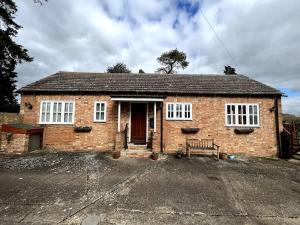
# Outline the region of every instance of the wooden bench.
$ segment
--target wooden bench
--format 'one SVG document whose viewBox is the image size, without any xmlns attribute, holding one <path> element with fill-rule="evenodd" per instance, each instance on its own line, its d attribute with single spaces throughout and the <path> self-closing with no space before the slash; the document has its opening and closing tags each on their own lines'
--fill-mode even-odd
<svg viewBox="0 0 300 225">
<path fill-rule="evenodd" d="M 194 150 L 198 153 L 196 154 L 202 153 L 206 154 L 208 152 L 212 154 L 212 155 L 216 154 L 216 157 L 218 161 L 219 159 L 219 150 L 220 146 L 214 143 L 214 139 L 187 139 L 186 142 L 186 154 L 190 159 L 191 151 Z M 197 151 L 198 149 L 198 152 Z"/>
</svg>

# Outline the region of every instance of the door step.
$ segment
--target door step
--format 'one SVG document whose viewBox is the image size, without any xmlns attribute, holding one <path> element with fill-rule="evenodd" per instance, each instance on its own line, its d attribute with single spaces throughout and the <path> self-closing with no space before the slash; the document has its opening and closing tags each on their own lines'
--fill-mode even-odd
<svg viewBox="0 0 300 225">
<path fill-rule="evenodd" d="M 149 158 L 151 155 L 153 153 L 149 150 L 143 150 L 139 149 L 141 150 L 126 150 L 122 152 L 122 155 L 126 156 L 130 158 Z"/>
<path fill-rule="evenodd" d="M 300 152 L 297 152 L 293 154 L 292 158 L 300 160 Z"/>
<path fill-rule="evenodd" d="M 128 150 L 131 151 L 131 150 L 134 151 L 136 150 L 141 151 L 141 150 L 146 151 L 147 149 L 147 145 L 146 144 L 144 145 L 139 145 L 128 143 Z"/>
</svg>

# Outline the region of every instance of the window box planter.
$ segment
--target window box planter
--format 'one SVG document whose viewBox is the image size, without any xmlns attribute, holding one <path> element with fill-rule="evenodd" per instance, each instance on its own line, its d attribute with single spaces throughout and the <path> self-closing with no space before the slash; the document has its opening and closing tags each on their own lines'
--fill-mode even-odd
<svg viewBox="0 0 300 225">
<path fill-rule="evenodd" d="M 91 132 L 92 128 L 93 127 L 85 126 L 81 126 L 79 127 L 74 127 L 74 131 L 78 133 L 86 133 Z"/>
<path fill-rule="evenodd" d="M 253 132 L 254 132 L 254 128 L 235 128 L 234 131 L 236 134 L 249 134 Z"/>
<path fill-rule="evenodd" d="M 193 134 L 198 133 L 200 129 L 198 128 L 181 128 L 182 133 L 188 133 Z"/>
</svg>

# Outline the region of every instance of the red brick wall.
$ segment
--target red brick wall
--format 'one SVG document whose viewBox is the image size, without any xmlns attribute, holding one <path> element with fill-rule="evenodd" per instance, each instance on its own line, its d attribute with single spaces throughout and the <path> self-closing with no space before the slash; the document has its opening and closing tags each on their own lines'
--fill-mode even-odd
<svg viewBox="0 0 300 225">
<path fill-rule="evenodd" d="M 7 154 L 23 154 L 28 152 L 28 145 L 29 139 L 28 135 L 24 134 L 19 134 L 3 132 L 1 134 L 1 150 L 5 152 Z M 12 135 L 10 141 L 7 137 L 7 135 Z"/>
<path fill-rule="evenodd" d="M 253 155 L 267 156 L 276 154 L 276 139 L 274 114 L 268 110 L 274 106 L 274 99 L 270 98 L 234 98 L 212 97 L 167 97 L 164 103 L 163 110 L 164 150 L 167 152 L 173 152 L 185 146 L 187 135 L 181 133 L 181 127 L 200 127 L 200 132 L 195 135 L 189 135 L 189 137 L 204 138 L 214 138 L 216 143 L 221 146 L 221 151 L 232 153 L 245 153 Z M 112 102 L 109 96 L 49 96 L 26 96 L 22 96 L 21 111 L 24 115 L 24 123 L 38 124 L 40 104 L 41 100 L 68 100 L 75 101 L 75 121 L 74 125 L 45 125 L 43 144 L 44 148 L 62 150 L 87 150 L 112 151 L 115 147 L 117 127 L 117 103 Z M 225 103 L 258 103 L 260 107 L 260 127 L 255 129 L 253 133 L 246 135 L 238 135 L 234 133 L 234 128 L 225 126 Z M 165 119 L 166 107 L 166 103 L 175 101 L 180 102 L 189 102 L 193 103 L 193 121 L 170 121 Z M 94 101 L 107 101 L 107 121 L 104 123 L 93 123 Z M 122 103 L 121 124 L 121 130 L 124 130 L 126 123 L 129 123 L 129 103 Z M 155 151 L 160 150 L 160 116 L 161 110 L 157 102 L 157 130 L 155 144 Z M 93 130 L 89 133 L 74 133 L 73 126 L 91 126 Z M 25 102 L 30 102 L 33 106 L 32 111 L 23 106 Z M 149 117 L 153 116 L 153 104 L 149 102 Z M 280 113 L 280 122 L 282 117 Z M 151 130 L 149 128 L 149 135 Z"/>
<path fill-rule="evenodd" d="M 75 122 L 71 125 L 44 125 L 43 147 L 47 149 L 66 150 L 91 150 L 110 151 L 114 149 L 116 126 L 116 105 L 111 101 L 109 96 L 55 96 L 22 96 L 21 105 L 21 111 L 24 115 L 24 123 L 35 124 L 39 123 L 40 102 L 43 100 L 56 100 L 75 101 Z M 93 122 L 94 104 L 95 101 L 107 101 L 107 122 Z M 92 128 L 91 133 L 74 133 L 74 126 L 91 126 Z M 23 106 L 25 102 L 30 102 L 33 106 L 32 111 Z"/>
<path fill-rule="evenodd" d="M 270 98 L 241 98 L 205 97 L 169 97 L 165 100 L 164 113 L 164 144 L 166 152 L 173 152 L 180 148 L 180 145 L 185 144 L 187 137 L 192 138 L 197 138 L 201 139 L 213 138 L 216 144 L 221 146 L 220 150 L 223 152 L 232 153 L 247 153 L 248 155 L 267 156 L 276 155 L 277 151 L 275 127 L 274 112 L 270 112 L 270 108 L 274 107 L 274 99 Z M 245 135 L 241 135 L 235 134 L 233 127 L 225 127 L 225 103 L 255 103 L 259 104 L 260 114 L 260 128 L 255 128 L 253 133 Z M 193 109 L 193 121 L 175 121 L 165 120 L 166 112 L 166 103 L 169 102 L 191 102 Z M 188 134 L 182 134 L 181 129 L 183 127 L 196 127 L 200 128 L 200 132 L 194 135 Z M 281 106 L 280 109 L 280 125 L 281 121 Z"/>
</svg>

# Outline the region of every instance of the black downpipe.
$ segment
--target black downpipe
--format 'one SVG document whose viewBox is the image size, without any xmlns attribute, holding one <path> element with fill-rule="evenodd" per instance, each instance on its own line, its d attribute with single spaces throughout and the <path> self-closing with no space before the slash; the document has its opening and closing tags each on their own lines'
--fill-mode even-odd
<svg viewBox="0 0 300 225">
<path fill-rule="evenodd" d="M 276 134 L 277 146 L 277 150 L 280 158 L 281 156 L 282 158 L 282 154 L 281 141 L 279 127 L 279 118 L 278 101 L 278 96 L 276 96 L 274 100 L 274 104 L 275 108 L 274 112 L 275 116 L 275 124 Z"/>
<path fill-rule="evenodd" d="M 162 101 L 161 106 L 161 133 L 160 131 L 161 135 L 161 139 L 160 137 L 161 140 L 160 145 L 161 150 L 160 148 L 161 153 L 163 153 L 163 104 L 164 104 Z"/>
</svg>

